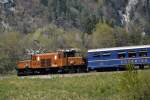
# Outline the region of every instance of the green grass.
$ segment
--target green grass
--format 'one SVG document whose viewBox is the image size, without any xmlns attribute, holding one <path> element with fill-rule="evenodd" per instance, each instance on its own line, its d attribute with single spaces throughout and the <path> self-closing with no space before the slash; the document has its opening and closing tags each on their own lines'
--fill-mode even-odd
<svg viewBox="0 0 150 100">
<path fill-rule="evenodd" d="M 122 79 L 124 72 L 120 73 L 115 72 L 113 73 L 104 73 L 92 74 L 85 76 L 64 77 L 56 77 L 49 79 L 42 79 L 36 78 L 30 79 L 32 78 L 26 77 L 8 76 L 5 78 L 0 78 L 0 100 L 113 100 L 120 100 L 124 99 L 125 100 L 129 98 L 122 98 L 126 92 L 130 97 L 130 92 L 132 95 L 132 91 L 129 90 L 129 95 L 127 91 L 122 91 L 123 87 Z M 146 70 L 144 71 L 139 71 L 137 76 L 141 76 L 147 79 L 150 84 L 149 75 L 150 77 L 150 70 Z M 143 85 L 140 87 L 143 88 Z"/>
</svg>

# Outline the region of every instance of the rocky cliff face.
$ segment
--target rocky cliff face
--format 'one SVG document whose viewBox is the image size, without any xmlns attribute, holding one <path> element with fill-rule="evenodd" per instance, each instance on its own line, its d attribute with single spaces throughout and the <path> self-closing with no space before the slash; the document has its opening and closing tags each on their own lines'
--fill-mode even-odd
<svg viewBox="0 0 150 100">
<path fill-rule="evenodd" d="M 142 0 L 144 1 L 138 0 L 129 0 L 127 5 L 125 9 L 125 13 L 123 15 L 123 21 L 126 27 L 129 29 L 130 25 L 131 24 L 135 24 L 140 25 L 141 23 L 141 27 L 144 29 L 146 26 L 150 26 L 148 25 L 150 22 L 150 13 L 149 4 L 150 4 L 149 0 Z"/>
<path fill-rule="evenodd" d="M 88 0 L 36 0 L 0 0 L 0 30 L 1 32 L 13 30 L 14 31 L 18 31 L 22 33 L 29 33 L 35 30 L 40 27 L 42 27 L 50 23 L 56 24 L 57 26 L 62 27 L 67 30 L 68 29 L 73 29 L 75 28 L 87 33 L 91 33 L 91 32 L 94 28 L 96 23 L 100 21 L 105 21 L 113 26 L 126 27 L 127 30 L 132 30 L 130 26 L 135 25 L 145 32 L 149 34 L 150 21 L 150 0 L 92 0 L 94 1 Z"/>
</svg>

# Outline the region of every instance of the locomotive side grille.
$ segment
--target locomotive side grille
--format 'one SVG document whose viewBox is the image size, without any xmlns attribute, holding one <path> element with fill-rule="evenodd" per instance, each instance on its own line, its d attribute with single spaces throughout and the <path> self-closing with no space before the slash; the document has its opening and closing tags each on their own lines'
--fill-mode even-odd
<svg viewBox="0 0 150 100">
<path fill-rule="evenodd" d="M 41 59 L 41 67 L 46 67 L 51 66 L 51 59 Z"/>
</svg>

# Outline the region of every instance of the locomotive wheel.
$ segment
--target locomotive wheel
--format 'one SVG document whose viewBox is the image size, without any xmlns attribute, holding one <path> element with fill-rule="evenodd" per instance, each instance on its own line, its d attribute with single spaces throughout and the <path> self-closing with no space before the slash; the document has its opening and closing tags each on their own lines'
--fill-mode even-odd
<svg viewBox="0 0 150 100">
<path fill-rule="evenodd" d="M 24 76 L 24 73 L 22 72 L 17 72 L 17 76 Z"/>
<path fill-rule="evenodd" d="M 24 72 L 25 76 L 28 75 L 33 75 L 33 71 L 31 69 L 27 68 L 25 68 Z"/>
<path fill-rule="evenodd" d="M 20 70 L 18 69 L 17 75 L 20 76 L 25 76 L 24 70 Z"/>
<path fill-rule="evenodd" d="M 34 70 L 33 73 L 35 75 L 37 75 L 41 73 L 37 70 Z"/>
<path fill-rule="evenodd" d="M 144 69 L 144 65 L 140 65 L 139 68 L 140 69 Z"/>
<path fill-rule="evenodd" d="M 78 67 L 76 70 L 76 73 L 80 73 L 81 71 Z"/>
</svg>

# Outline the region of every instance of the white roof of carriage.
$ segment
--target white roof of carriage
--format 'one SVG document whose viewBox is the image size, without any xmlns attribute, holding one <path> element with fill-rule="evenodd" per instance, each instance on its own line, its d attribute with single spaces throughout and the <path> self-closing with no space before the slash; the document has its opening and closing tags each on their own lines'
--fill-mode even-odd
<svg viewBox="0 0 150 100">
<path fill-rule="evenodd" d="M 150 45 L 142 45 L 140 46 L 131 46 L 119 47 L 107 48 L 95 49 L 91 49 L 87 51 L 90 52 L 95 52 L 102 51 L 106 51 L 119 50 L 131 49 L 135 49 L 142 48 L 140 49 L 145 48 L 150 48 Z"/>
</svg>

